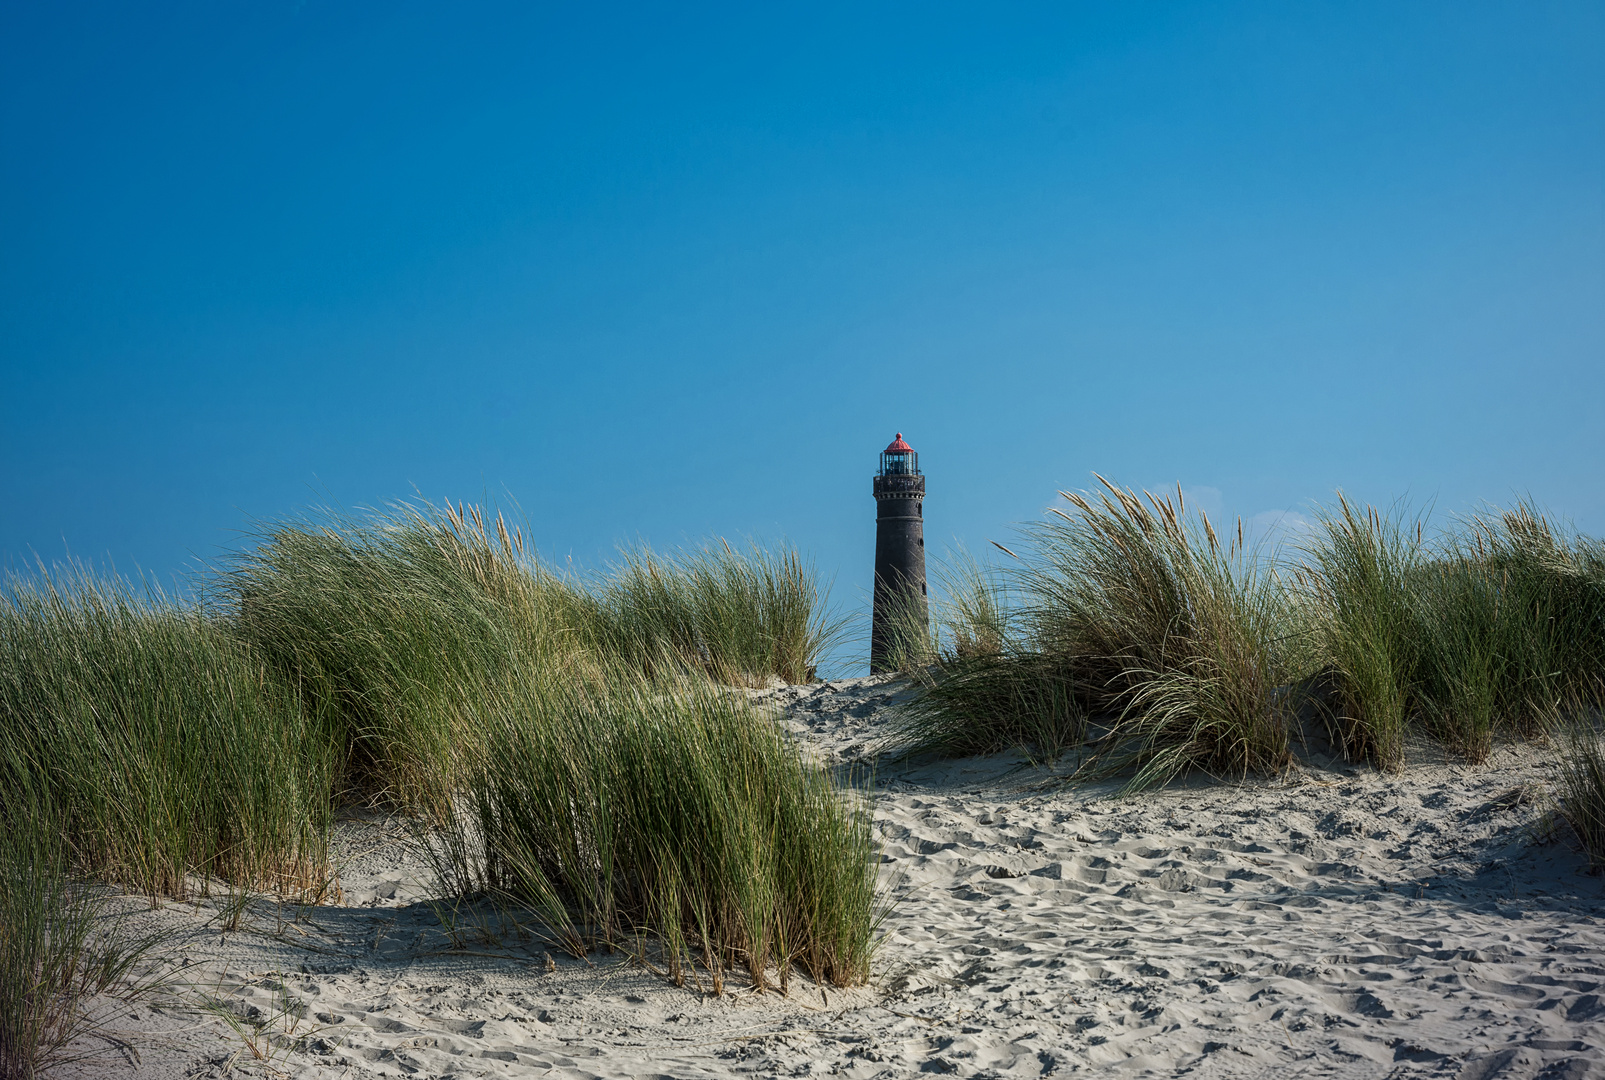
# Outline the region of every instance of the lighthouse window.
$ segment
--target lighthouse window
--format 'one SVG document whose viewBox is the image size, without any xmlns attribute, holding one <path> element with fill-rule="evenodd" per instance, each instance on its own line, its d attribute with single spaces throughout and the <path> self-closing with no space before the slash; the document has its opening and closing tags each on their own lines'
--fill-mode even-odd
<svg viewBox="0 0 1605 1080">
<path fill-rule="evenodd" d="M 910 453 L 897 452 L 884 454 L 882 458 L 882 475 L 914 475 L 916 456 Z"/>
</svg>

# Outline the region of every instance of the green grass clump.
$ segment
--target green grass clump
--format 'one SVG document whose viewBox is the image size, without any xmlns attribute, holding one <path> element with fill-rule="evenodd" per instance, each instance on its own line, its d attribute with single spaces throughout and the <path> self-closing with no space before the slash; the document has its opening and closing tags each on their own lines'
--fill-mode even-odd
<svg viewBox="0 0 1605 1080">
<path fill-rule="evenodd" d="M 717 994 L 728 971 L 740 967 L 760 990 L 774 975 L 783 991 L 794 966 L 841 987 L 862 983 L 868 976 L 875 926 L 876 861 L 867 802 L 848 802 L 823 768 L 807 763 L 781 729 L 739 697 L 698 680 L 650 681 L 617 664 L 576 678 L 530 678 L 503 704 L 487 733 L 486 753 L 466 784 L 450 825 L 450 839 L 435 846 L 441 875 L 458 894 L 484 891 L 535 908 L 560 943 L 579 957 L 598 944 L 617 946 L 645 933 L 661 945 L 660 962 L 677 984 L 707 974 Z"/>
<path fill-rule="evenodd" d="M 893 738 L 908 741 L 915 752 L 956 756 L 991 753 L 1019 747 L 1044 760 L 1054 760 L 1086 739 L 1088 725 L 1085 698 L 1074 667 L 1051 655 L 1013 650 L 992 655 L 954 656 L 945 652 L 930 666 L 912 701 L 904 707 Z"/>
<path fill-rule="evenodd" d="M 438 812 L 449 794 L 460 752 L 476 744 L 479 704 L 507 678 L 516 657 L 542 652 L 560 625 L 565 587 L 522 560 L 521 540 L 498 519 L 490 530 L 479 513 L 402 507 L 391 515 L 362 520 L 335 517 L 279 524 L 266 531 L 257 547 L 236 559 L 213 588 L 232 630 L 297 691 L 308 712 L 327 728 L 342 757 L 342 780 L 350 797 L 376 799 L 421 812 Z"/>
<path fill-rule="evenodd" d="M 1182 497 L 1137 496 L 1107 483 L 1097 503 L 1079 495 L 1065 495 L 1076 513 L 1033 529 L 1035 561 L 1022 587 L 1028 597 L 1026 618 L 1038 651 L 1072 663 L 1090 713 L 1111 718 L 1098 758 L 1103 769 L 1133 769 L 1132 788 L 1159 783 L 1194 767 L 1218 776 L 1279 769 L 1289 758 L 1288 730 L 1271 691 L 1286 679 L 1289 663 L 1283 644 L 1289 622 L 1286 596 L 1274 567 L 1244 548 L 1241 533 L 1224 545 L 1204 513 L 1188 514 Z"/>
<path fill-rule="evenodd" d="M 1496 726 L 1519 738 L 1539 735 L 1562 703 L 1599 703 L 1605 693 L 1605 545 L 1565 533 L 1526 503 L 1510 511 L 1474 516 L 1463 531 L 1449 538 L 1426 580 L 1424 607 L 1431 631 L 1423 679 L 1428 725 L 1473 760 L 1485 758 Z"/>
<path fill-rule="evenodd" d="M 894 673 L 918 675 L 939 657 L 939 628 L 932 627 L 925 593 L 898 588 L 887 588 L 878 598 L 871 635 L 878 635 L 879 646 L 872 639 L 871 670 L 876 673 Z M 878 646 L 881 650 L 877 659 L 875 650 Z"/>
<path fill-rule="evenodd" d="M 1562 701 L 1599 702 L 1605 670 L 1605 562 L 1598 541 L 1567 535 L 1529 506 L 1472 517 L 1462 528 L 1428 544 L 1420 520 L 1410 524 L 1369 508 L 1362 514 L 1340 498 L 1338 511 L 1325 516 L 1299 578 L 1311 587 L 1313 631 L 1337 700 L 1325 703 L 1349 756 L 1392 769 L 1402 764 L 1407 733 L 1414 727 L 1474 762 L 1486 759 L 1500 731 L 1514 737 L 1535 737 Z"/>
<path fill-rule="evenodd" d="M 355 793 L 414 810 L 441 813 L 464 760 L 478 751 L 487 705 L 529 672 L 594 662 L 621 663 L 647 674 L 699 673 L 739 685 L 773 675 L 804 682 L 838 632 L 812 566 L 792 550 L 737 552 L 725 544 L 670 559 L 637 548 L 609 573 L 585 580 L 548 571 L 525 547 L 521 532 L 475 508 L 404 507 L 364 520 L 332 516 L 275 526 L 216 583 L 215 596 L 236 632 L 285 679 L 332 732 L 345 757 L 344 777 Z"/>
<path fill-rule="evenodd" d="M 813 569 L 792 551 L 738 553 L 725 544 L 669 559 L 638 548 L 608 575 L 584 580 L 552 574 L 526 553 L 518 533 L 472 509 L 405 508 L 369 521 L 333 520 L 279 526 L 228 571 L 218 595 L 232 628 L 292 684 L 343 752 L 351 791 L 414 811 L 432 828 L 442 879 L 458 895 L 490 890 L 505 900 L 533 907 L 558 939 L 576 952 L 641 933 L 655 937 L 676 980 L 704 969 L 718 991 L 728 970 L 738 963 L 761 988 L 773 971 L 784 985 L 793 966 L 844 986 L 866 979 L 872 938 L 875 876 L 866 808 L 850 805 L 825 771 L 807 764 L 774 723 L 712 680 L 741 684 L 769 675 L 804 680 L 834 634 Z"/>
<path fill-rule="evenodd" d="M 1011 576 L 960 549 L 936 568 L 935 628 L 903 669 L 914 676 L 919 691 L 903 711 L 893 738 L 907 740 L 919 751 L 949 755 L 982 754 L 1020 747 L 1051 760 L 1084 740 L 1087 726 L 1086 708 L 1074 668 L 1060 657 L 1038 650 L 1017 631 L 1022 614 L 1011 593 Z M 1015 558 L 1011 549 L 998 547 Z"/>
<path fill-rule="evenodd" d="M 193 874 L 217 876 L 244 887 L 299 892 L 320 889 L 328 880 L 327 835 L 334 754 L 292 694 L 226 628 L 196 611 L 118 579 L 71 567 L 53 576 L 9 581 L 0 610 L 0 789 L 35 790 L 57 807 L 79 869 L 151 895 L 185 896 Z"/>
<path fill-rule="evenodd" d="M 1563 701 L 1588 708 L 1605 704 L 1605 543 L 1562 530 L 1529 505 L 1480 515 L 1428 542 L 1423 521 L 1339 500 L 1292 555 L 1245 552 L 1241 535 L 1224 545 L 1204 514 L 1188 515 L 1179 498 L 1140 497 L 1106 483 L 1099 499 L 1065 494 L 1072 512 L 1053 509 L 1058 521 L 1027 527 L 1021 554 L 999 545 L 1015 561 L 1002 573 L 966 564 L 945 578 L 940 621 L 947 644 L 921 676 L 897 736 L 911 749 L 970 754 L 1022 743 L 1052 756 L 1080 743 L 1090 773 L 1129 770 L 1133 787 L 1161 782 L 1189 768 L 1223 775 L 1274 770 L 1290 759 L 1290 738 L 1311 712 L 1324 719 L 1346 756 L 1390 769 L 1401 766 L 1411 733 L 1436 740 L 1471 762 L 1485 760 L 1498 737 L 1537 738 Z"/>
<path fill-rule="evenodd" d="M 590 608 L 592 640 L 609 654 L 628 658 L 644 668 L 666 652 L 682 664 L 699 668 L 718 680 L 738 686 L 773 675 L 792 685 L 812 680 L 818 661 L 839 638 L 844 622 L 828 614 L 815 567 L 789 546 L 770 551 L 755 545 L 740 553 L 723 541 L 717 544 L 667 557 L 642 547 L 625 550 L 621 563 L 593 589 L 597 606 Z"/>
<path fill-rule="evenodd" d="M 1009 580 L 997 567 L 983 563 L 961 546 L 937 569 L 936 578 L 941 601 L 935 613 L 937 643 L 935 651 L 950 662 L 997 657 L 1003 653 L 1013 639 L 1012 622 L 1015 606 L 1011 601 Z"/>
<path fill-rule="evenodd" d="M 1337 701 L 1321 703 L 1345 753 L 1353 760 L 1368 759 L 1381 768 L 1396 768 L 1403 760 L 1417 674 L 1427 640 L 1415 592 L 1423 578 L 1426 556 L 1421 543 L 1422 523 L 1406 524 L 1371 507 L 1360 513 L 1340 494 L 1338 508 L 1318 516 L 1318 534 L 1307 550 L 1308 561 L 1298 579 L 1308 587 L 1310 632 L 1329 669 L 1329 678 L 1318 682 L 1335 690 Z"/>
<path fill-rule="evenodd" d="M 1235 541 L 1223 544 L 1205 514 L 1188 515 L 1181 497 L 1139 496 L 1106 482 L 1098 500 L 1062 492 L 1073 512 L 1054 511 L 1059 520 L 1027 527 L 1024 551 L 1007 576 L 1018 605 L 1005 615 L 997 591 L 971 585 L 959 617 L 972 641 L 986 642 L 985 649 L 952 647 L 911 709 L 905 732 L 920 749 L 949 749 L 1010 741 L 1065 746 L 1096 729 L 1090 767 L 1099 772 L 1131 771 L 1133 788 L 1157 784 L 1193 767 L 1223 776 L 1278 768 L 1288 760 L 1288 731 L 1271 693 L 1289 669 L 1284 642 L 1290 609 L 1274 568 Z"/>
</svg>

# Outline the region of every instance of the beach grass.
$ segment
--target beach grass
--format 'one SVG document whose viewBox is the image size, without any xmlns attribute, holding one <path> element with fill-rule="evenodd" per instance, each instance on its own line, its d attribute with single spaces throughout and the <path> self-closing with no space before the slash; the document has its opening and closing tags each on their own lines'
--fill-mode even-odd
<svg viewBox="0 0 1605 1080">
<path fill-rule="evenodd" d="M 345 757 L 344 777 L 354 795 L 424 813 L 441 813 L 465 755 L 480 745 L 485 705 L 531 669 L 563 668 L 583 657 L 627 664 L 648 675 L 693 672 L 739 686 L 769 679 L 805 682 L 841 631 L 813 565 L 791 548 L 737 550 L 724 542 L 665 557 L 640 547 L 625 550 L 618 565 L 590 577 L 554 572 L 535 558 L 519 529 L 479 509 L 404 505 L 366 519 L 328 515 L 270 526 L 254 549 L 234 561 L 215 584 L 214 595 L 235 629 L 332 729 Z"/>
<path fill-rule="evenodd" d="M 1401 766 L 1411 737 L 1433 739 L 1469 762 L 1485 760 L 1498 738 L 1537 738 L 1561 700 L 1597 705 L 1605 698 L 1605 546 L 1558 526 L 1529 504 L 1477 515 L 1428 540 L 1425 517 L 1355 505 L 1340 495 L 1297 547 L 1246 548 L 1240 524 L 1224 539 L 1205 514 L 1189 511 L 1181 496 L 1138 495 L 1101 479 L 1097 496 L 1061 493 L 1067 504 L 999 550 L 1008 560 L 984 569 L 971 560 L 937 574 L 943 645 L 922 669 L 893 739 L 906 751 L 957 754 L 1020 746 L 1052 758 L 1074 747 L 1081 776 L 1123 774 L 1132 790 L 1193 770 L 1220 776 L 1275 772 L 1289 761 L 1306 715 L 1318 716 L 1343 754 L 1387 770 Z"/>
<path fill-rule="evenodd" d="M 1476 515 L 1448 539 L 1429 592 L 1428 610 L 1434 627 L 1425 691 L 1433 718 L 1449 715 L 1451 739 L 1464 727 L 1475 738 L 1473 758 L 1484 752 L 1483 730 L 1498 727 L 1517 737 L 1540 736 L 1557 708 L 1598 704 L 1605 696 L 1605 544 L 1563 529 L 1526 502 L 1509 510 Z"/>
<path fill-rule="evenodd" d="M 1308 628 L 1330 677 L 1317 683 L 1335 695 L 1335 700 L 1320 703 L 1341 747 L 1351 760 L 1369 760 L 1379 768 L 1394 769 L 1403 763 L 1417 671 L 1425 648 L 1425 628 L 1415 595 L 1428 558 L 1422 544 L 1422 520 L 1405 521 L 1400 507 L 1391 512 L 1357 508 L 1340 495 L 1337 506 L 1318 513 L 1316 534 L 1307 544 L 1297 578 L 1307 597 Z"/>
<path fill-rule="evenodd" d="M 1288 602 L 1273 564 L 1244 547 L 1240 535 L 1222 540 L 1205 514 L 1189 511 L 1181 495 L 1141 495 L 1105 481 L 1097 497 L 1062 492 L 1069 510 L 1054 509 L 1055 519 L 1029 526 L 1001 572 L 1009 582 L 1003 590 L 969 574 L 957 621 L 963 628 L 908 711 L 904 734 L 916 750 L 945 750 L 1017 742 L 1056 752 L 1085 738 L 1085 771 L 1098 774 L 1127 773 L 1131 789 L 1152 786 L 1194 767 L 1221 776 L 1278 768 L 1289 759 L 1288 734 L 1271 693 L 1287 672 Z M 975 655 L 974 641 L 1002 643 L 991 655 Z M 1003 608 L 1000 598 L 1013 591 L 1013 609 Z"/>
<path fill-rule="evenodd" d="M 1096 500 L 1077 494 L 1064 494 L 1073 511 L 1032 530 L 1038 563 L 1026 583 L 1028 624 L 1039 650 L 1073 663 L 1091 715 L 1109 718 L 1091 759 L 1098 773 L 1130 772 L 1132 789 L 1158 784 L 1193 768 L 1221 777 L 1275 771 L 1289 761 L 1289 733 L 1272 692 L 1292 671 L 1289 600 L 1273 561 L 1245 546 L 1241 530 L 1223 540 L 1202 510 L 1188 511 L 1179 488 L 1174 496 L 1141 495 L 1105 482 Z"/>
<path fill-rule="evenodd" d="M 1593 868 L 1605 867 L 1605 746 L 1595 717 L 1586 717 L 1580 712 L 1573 712 L 1559 725 L 1560 769 L 1558 788 L 1560 816 L 1568 823 Z"/>
<path fill-rule="evenodd" d="M 317 721 L 251 651 L 216 621 L 147 587 L 72 566 L 7 583 L 0 621 L 0 780 L 7 790 L 35 790 L 57 808 L 78 870 L 142 893 L 182 897 L 216 877 L 245 888 L 316 894 L 329 880 L 327 840 L 334 754 Z"/>
<path fill-rule="evenodd" d="M 932 624 L 927 595 L 902 588 L 889 588 L 880 596 L 875 627 L 881 635 L 883 650 L 876 665 L 881 672 L 891 672 L 919 678 L 926 667 L 939 658 L 939 629 Z"/>
<path fill-rule="evenodd" d="M 27 1080 L 94 1054 L 97 1047 L 84 1038 L 103 1031 L 107 1002 L 114 1000 L 125 1005 L 160 989 L 162 980 L 148 971 L 144 963 L 157 939 L 130 935 L 116 916 L 109 915 L 103 891 L 75 877 L 61 813 L 43 793 L 16 786 L 0 789 L 5 828 L 0 830 L 0 1080 Z"/>
<path fill-rule="evenodd" d="M 723 541 L 665 555 L 640 545 L 623 550 L 620 560 L 591 592 L 597 602 L 586 610 L 590 617 L 589 637 L 606 654 L 632 658 L 639 667 L 648 668 L 667 653 L 681 666 L 700 668 L 715 679 L 732 685 L 748 685 L 773 677 L 792 685 L 813 679 L 819 660 L 840 640 L 847 622 L 829 611 L 816 567 L 796 550 L 784 545 L 772 550 L 752 543 L 739 550 Z"/>
<path fill-rule="evenodd" d="M 563 624 L 566 604 L 581 600 L 521 556 L 521 537 L 497 517 L 488 526 L 482 514 L 405 505 L 361 519 L 325 513 L 264 528 L 255 547 L 234 559 L 211 584 L 211 600 L 228 625 L 295 693 L 338 749 L 343 799 L 384 803 L 413 813 L 438 814 L 449 799 L 461 754 L 476 745 L 479 703 L 509 676 L 515 657 L 548 651 Z"/>
<path fill-rule="evenodd" d="M 717 990 L 737 962 L 760 988 L 772 971 L 783 985 L 794 965 L 843 986 L 867 978 L 875 896 L 866 804 L 847 797 L 764 716 L 726 689 L 772 678 L 806 680 L 839 631 L 813 567 L 793 550 L 715 544 L 666 556 L 637 546 L 601 576 L 558 575 L 532 558 L 519 531 L 475 508 L 404 507 L 370 520 L 334 519 L 277 526 L 223 578 L 221 595 L 236 631 L 296 687 L 313 714 L 327 718 L 344 753 L 347 795 L 386 801 L 417 816 L 445 887 L 457 897 L 487 892 L 537 913 L 555 939 L 576 953 L 638 934 L 652 936 L 677 982 L 700 965 Z"/>
<path fill-rule="evenodd" d="M 1052 656 L 1023 650 L 984 655 L 956 657 L 944 654 L 930 666 L 912 698 L 898 716 L 891 739 L 893 745 L 902 744 L 912 752 L 956 756 L 990 753 L 1019 748 L 1046 762 L 1083 743 L 1087 733 L 1086 705 L 1074 671 Z"/>
<path fill-rule="evenodd" d="M 203 580 L 200 605 L 175 603 L 154 589 L 73 566 L 10 582 L 0 623 L 0 765 L 7 790 L 37 791 L 62 813 L 39 821 L 30 842 L 58 844 L 73 870 L 156 897 L 209 891 L 220 879 L 232 893 L 267 892 L 315 901 L 331 895 L 330 822 L 341 803 L 383 804 L 413 817 L 432 848 L 454 853 L 440 868 L 458 895 L 486 889 L 551 921 L 547 932 L 575 950 L 651 939 L 672 978 L 710 979 L 716 991 L 737 967 L 757 986 L 786 986 L 794 969 L 842 987 L 867 979 L 877 910 L 868 796 L 839 786 L 736 688 L 775 678 L 807 679 L 839 630 L 813 567 L 793 550 L 715 545 L 667 556 L 632 548 L 611 570 L 585 578 L 547 570 L 503 519 L 472 507 L 405 506 L 361 519 L 323 513 L 263 528 L 256 545 Z"/>
<path fill-rule="evenodd" d="M 905 670 L 915 678 L 918 692 L 902 710 L 892 737 L 921 751 L 949 755 L 984 754 L 1019 747 L 1046 761 L 1083 742 L 1086 732 L 1086 708 L 1077 694 L 1074 673 L 1057 658 L 1033 651 L 1018 633 L 1020 610 L 1011 591 L 1011 577 L 1002 567 L 982 561 L 960 547 L 933 568 L 937 588 L 931 605 L 934 627 Z M 998 546 L 1011 559 L 1018 558 L 1012 550 Z"/>
<path fill-rule="evenodd" d="M 589 670 L 527 680 L 500 703 L 480 765 L 468 780 L 444 838 L 431 845 L 446 891 L 466 896 L 484 892 L 536 912 L 557 944 L 580 957 L 598 946 L 621 947 L 642 936 L 657 943 L 655 963 L 680 985 L 688 980 L 720 993 L 728 972 L 740 968 L 755 987 L 786 986 L 793 967 L 842 987 L 867 979 L 875 929 L 876 854 L 869 829 L 870 804 L 863 795 L 845 795 L 822 767 L 808 763 L 778 726 L 753 710 L 746 697 L 685 676 L 651 679 L 618 662 Z"/>
<path fill-rule="evenodd" d="M 1016 607 L 1011 598 L 1009 577 L 994 563 L 984 562 L 961 546 L 950 551 L 947 558 L 938 564 L 934 574 L 940 601 L 933 612 L 936 625 L 936 650 L 951 662 L 999 656 L 1013 639 L 1011 622 Z"/>
<path fill-rule="evenodd" d="M 33 915 L 7 898 L 9 925 L 60 925 L 65 948 L 87 893 L 68 883 L 85 874 L 157 898 L 226 888 L 316 900 L 333 894 L 328 835 L 341 803 L 381 803 L 415 818 L 447 893 L 533 913 L 551 939 L 579 956 L 599 946 L 630 949 L 673 979 L 719 991 L 734 970 L 756 987 L 786 986 L 793 969 L 841 987 L 867 979 L 877 926 L 876 862 L 867 791 L 811 762 L 771 718 L 754 710 L 741 687 L 808 679 L 843 630 L 814 567 L 794 550 L 714 543 L 665 555 L 637 546 L 598 574 L 561 573 L 538 560 L 518 528 L 476 507 L 411 504 L 360 517 L 322 513 L 263 526 L 254 545 L 201 581 L 199 603 L 179 603 L 150 586 L 72 565 L 7 580 L 0 616 L 0 793 L 29 793 L 9 855 L 63 868 Z M 1523 506 L 1473 517 L 1429 542 L 1422 519 L 1338 501 L 1299 550 L 1255 549 L 1173 495 L 1140 494 L 1105 481 L 1098 495 L 1072 494 L 989 564 L 960 554 L 938 571 L 933 631 L 911 604 L 897 662 L 915 684 L 894 736 L 903 750 L 959 755 L 1023 746 L 1038 760 L 1076 753 L 1075 776 L 1121 776 L 1131 791 L 1197 771 L 1224 778 L 1275 772 L 1289 764 L 1300 718 L 1313 704 L 1349 757 L 1393 769 L 1416 734 L 1480 761 L 1499 738 L 1541 737 L 1561 703 L 1584 712 L 1605 702 L 1605 548 Z M 1570 741 L 1563 804 L 1585 846 L 1599 836 L 1599 745 Z"/>
<path fill-rule="evenodd" d="M 1310 587 L 1313 631 L 1335 698 L 1326 709 L 1350 758 L 1366 759 L 1385 769 L 1402 765 L 1407 734 L 1416 729 L 1474 763 L 1487 759 L 1497 737 L 1537 737 L 1562 701 L 1599 702 L 1605 673 L 1605 563 L 1599 542 L 1565 532 L 1528 504 L 1473 516 L 1429 543 L 1421 517 L 1410 521 L 1399 511 L 1358 510 L 1341 498 L 1336 509 L 1321 516 L 1317 540 L 1307 547 L 1298 579 Z"/>
</svg>

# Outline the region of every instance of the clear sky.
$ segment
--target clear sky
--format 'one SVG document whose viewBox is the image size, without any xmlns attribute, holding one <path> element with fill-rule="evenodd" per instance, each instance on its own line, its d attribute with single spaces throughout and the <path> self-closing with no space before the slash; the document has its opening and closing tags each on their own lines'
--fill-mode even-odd
<svg viewBox="0 0 1605 1080">
<path fill-rule="evenodd" d="M 184 5 L 14 2 L 0 10 L 0 561 L 73 555 L 165 576 L 234 542 L 242 525 L 324 501 L 357 508 L 410 496 L 517 501 L 545 554 L 593 565 L 634 537 L 666 547 L 714 534 L 786 537 L 817 557 L 848 607 L 861 605 L 871 572 L 875 454 L 900 430 L 923 455 L 928 542 L 983 545 L 1099 472 L 1132 486 L 1180 484 L 1223 516 L 1304 511 L 1339 487 L 1364 500 L 1433 502 L 1445 514 L 1528 494 L 1591 533 L 1605 526 L 1605 2 L 1283 3 L 565 5 L 222 0 Z"/>
</svg>

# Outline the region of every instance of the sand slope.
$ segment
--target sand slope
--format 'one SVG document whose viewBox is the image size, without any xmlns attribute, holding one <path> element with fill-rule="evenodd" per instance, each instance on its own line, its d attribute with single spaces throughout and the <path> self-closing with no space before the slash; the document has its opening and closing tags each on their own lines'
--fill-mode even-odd
<svg viewBox="0 0 1605 1080">
<path fill-rule="evenodd" d="M 502 1077 L 907 1076 L 925 1072 L 967 1076 L 1428 1077 L 1578 1078 L 1605 1074 L 1605 895 L 1565 843 L 1533 841 L 1542 807 L 1530 798 L 1550 767 L 1533 751 L 1504 751 L 1485 768 L 1420 763 L 1399 777 L 1345 769 L 1307 770 L 1273 783 L 1191 786 L 1119 801 L 1106 790 L 1041 788 L 1044 775 L 1012 755 L 880 770 L 879 831 L 887 880 L 898 887 L 873 987 L 842 994 L 795 980 L 789 1000 L 740 992 L 719 1000 L 672 986 L 615 954 L 578 961 L 475 928 L 473 912 L 460 912 L 454 940 L 425 899 L 428 879 L 395 824 L 361 820 L 342 824 L 344 905 L 299 911 L 258 904 L 239 933 L 220 933 L 214 905 L 170 905 L 137 919 L 176 928 L 197 966 L 189 978 L 239 1015 L 238 1031 L 208 1012 L 142 1009 L 123 1023 L 141 1047 L 140 1059 L 106 1057 L 86 1074 L 170 1077 L 274 1072 L 295 1077 Z M 868 679 L 760 693 L 822 757 L 847 762 L 866 752 L 897 699 L 897 684 Z"/>
</svg>

